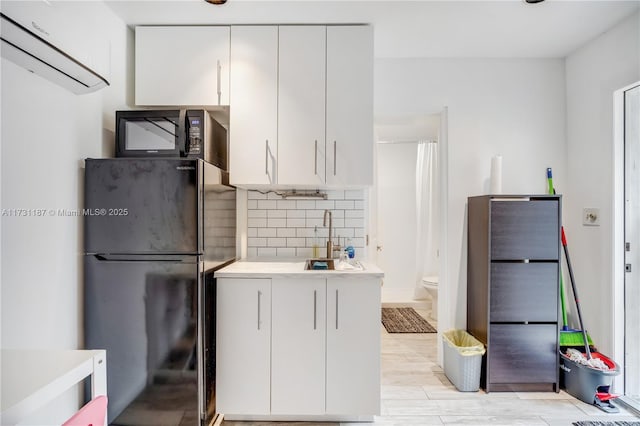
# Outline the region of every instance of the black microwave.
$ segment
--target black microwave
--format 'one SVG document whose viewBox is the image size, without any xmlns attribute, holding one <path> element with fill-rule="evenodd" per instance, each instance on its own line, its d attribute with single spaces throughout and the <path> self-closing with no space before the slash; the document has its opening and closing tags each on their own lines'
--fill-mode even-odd
<svg viewBox="0 0 640 426">
<path fill-rule="evenodd" d="M 177 109 L 175 110 L 134 110 L 116 111 L 116 157 L 159 157 L 182 158 L 195 158 L 204 160 L 224 170 L 228 170 L 227 163 L 228 144 L 227 131 L 208 111 L 201 109 Z"/>
</svg>

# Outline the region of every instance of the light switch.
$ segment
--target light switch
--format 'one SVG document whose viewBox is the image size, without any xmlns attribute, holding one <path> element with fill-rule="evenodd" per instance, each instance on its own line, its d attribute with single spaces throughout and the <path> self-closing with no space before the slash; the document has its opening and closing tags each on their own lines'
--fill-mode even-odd
<svg viewBox="0 0 640 426">
<path fill-rule="evenodd" d="M 584 226 L 600 226 L 600 212 L 598 208 L 583 208 L 582 222 Z"/>
</svg>

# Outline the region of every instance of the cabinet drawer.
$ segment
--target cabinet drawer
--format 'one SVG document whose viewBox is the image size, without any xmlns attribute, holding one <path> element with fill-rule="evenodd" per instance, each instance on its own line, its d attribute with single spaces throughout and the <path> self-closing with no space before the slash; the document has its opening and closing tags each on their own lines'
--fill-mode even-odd
<svg viewBox="0 0 640 426">
<path fill-rule="evenodd" d="M 503 263 L 493 262 L 491 266 L 490 289 L 490 322 L 558 322 L 558 264 L 554 262 L 538 263 Z"/>
<path fill-rule="evenodd" d="M 487 375 L 489 383 L 553 383 L 557 381 L 558 367 L 557 356 L 557 343 L 558 329 L 556 324 L 492 324 L 490 330 L 487 364 Z"/>
<path fill-rule="evenodd" d="M 555 201 L 503 201 L 491 200 L 491 260 L 516 260 L 521 259 L 548 260 L 559 259 L 559 203 Z"/>
</svg>

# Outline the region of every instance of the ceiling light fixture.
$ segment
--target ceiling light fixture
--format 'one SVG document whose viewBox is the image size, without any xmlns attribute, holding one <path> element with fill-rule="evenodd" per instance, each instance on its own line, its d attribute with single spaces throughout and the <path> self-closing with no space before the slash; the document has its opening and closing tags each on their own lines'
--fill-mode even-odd
<svg viewBox="0 0 640 426">
<path fill-rule="evenodd" d="M 531 4 L 535 4 L 543 2 L 545 0 L 525 0 L 526 3 Z"/>
<path fill-rule="evenodd" d="M 225 4 L 227 0 L 205 0 L 206 2 L 211 4 L 220 5 Z"/>
</svg>

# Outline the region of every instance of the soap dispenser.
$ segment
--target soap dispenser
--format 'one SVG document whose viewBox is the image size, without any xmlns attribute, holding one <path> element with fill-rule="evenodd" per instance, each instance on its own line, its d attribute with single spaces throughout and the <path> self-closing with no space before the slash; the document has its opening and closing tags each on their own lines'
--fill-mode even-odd
<svg viewBox="0 0 640 426">
<path fill-rule="evenodd" d="M 351 239 L 348 239 L 347 242 L 346 246 L 346 250 L 349 260 L 352 261 L 355 257 L 355 250 L 352 243 Z"/>
</svg>

